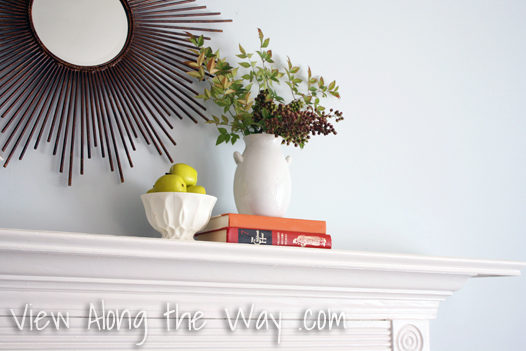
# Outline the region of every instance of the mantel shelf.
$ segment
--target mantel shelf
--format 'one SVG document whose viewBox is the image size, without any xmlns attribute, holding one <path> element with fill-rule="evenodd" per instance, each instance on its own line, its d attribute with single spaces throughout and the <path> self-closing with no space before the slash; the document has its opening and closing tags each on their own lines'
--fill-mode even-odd
<svg viewBox="0 0 526 351">
<path fill-rule="evenodd" d="M 235 348 L 325 350 L 404 350 L 403 341 L 409 338 L 421 343 L 419 350 L 429 350 L 428 320 L 436 318 L 439 303 L 461 287 L 470 277 L 491 277 L 518 276 L 526 262 L 421 256 L 413 255 L 246 245 L 203 242 L 184 242 L 159 239 L 4 229 L 0 229 L 0 341 L 0 350 L 37 350 L 80 349 L 85 350 L 134 349 L 140 334 L 138 330 L 122 331 L 118 334 L 86 329 L 90 302 L 99 307 L 103 300 L 108 309 L 146 311 L 151 324 L 148 339 L 140 348 L 147 350 L 175 349 L 179 350 L 230 349 Z M 281 312 L 284 325 L 281 332 L 281 344 L 277 344 L 273 330 L 229 331 L 224 308 L 237 312 L 239 308 L 249 310 L 253 303 L 255 311 Z M 68 311 L 73 326 L 66 331 L 44 331 L 40 333 L 18 329 L 10 310 L 22 316 L 28 302 L 34 311 Z M 307 334 L 298 331 L 298 320 L 302 320 L 307 309 L 312 310 L 315 319 L 317 311 L 342 311 L 348 323 L 348 329 Z M 168 303 L 185 311 L 201 311 L 208 324 L 200 331 L 166 332 L 164 312 Z"/>
</svg>

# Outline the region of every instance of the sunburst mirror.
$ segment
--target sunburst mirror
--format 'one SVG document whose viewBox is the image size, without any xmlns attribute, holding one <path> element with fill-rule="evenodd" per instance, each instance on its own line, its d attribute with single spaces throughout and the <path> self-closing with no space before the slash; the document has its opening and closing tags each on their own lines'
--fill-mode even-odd
<svg viewBox="0 0 526 351">
<path fill-rule="evenodd" d="M 68 185 L 72 184 L 73 169 L 78 165 L 80 174 L 84 173 L 85 158 L 91 158 L 95 147 L 99 149 L 102 157 L 108 159 L 111 171 L 118 169 L 120 180 L 124 181 L 121 156 L 125 155 L 129 165 L 133 167 L 130 151 L 135 149 L 134 139 L 139 138 L 173 162 L 165 143 L 176 144 L 170 133 L 173 116 L 180 119 L 189 118 L 196 123 L 201 118 L 206 120 L 205 107 L 193 98 L 198 93 L 190 87 L 192 80 L 184 73 L 189 70 L 183 62 L 190 60 L 195 61 L 197 56 L 189 50 L 194 47 L 186 40 L 189 32 L 197 36 L 205 32 L 222 32 L 202 24 L 228 22 L 232 20 L 210 19 L 221 14 L 206 11 L 206 6 L 187 5 L 195 0 L 0 0 L 0 114 L 3 119 L 1 129 L 4 136 L 0 146 L 5 158 L 3 167 L 7 166 L 15 156 L 22 160 L 29 146 L 37 149 L 43 139 L 53 144 L 53 155 L 60 156 L 59 172 L 68 172 Z M 75 162 L 74 154 L 80 154 L 80 162 Z"/>
</svg>

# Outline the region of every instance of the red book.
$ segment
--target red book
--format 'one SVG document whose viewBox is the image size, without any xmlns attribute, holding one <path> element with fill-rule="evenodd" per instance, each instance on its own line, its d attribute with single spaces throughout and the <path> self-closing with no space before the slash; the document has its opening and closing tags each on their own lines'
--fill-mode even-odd
<svg viewBox="0 0 526 351">
<path fill-rule="evenodd" d="M 240 243 L 258 245 L 292 246 L 330 249 L 332 246 L 331 236 L 326 234 L 317 234 L 302 232 L 297 232 L 278 230 L 244 229 L 242 228 L 229 227 L 213 231 L 198 233 L 194 236 L 197 241 L 209 241 L 233 243 Z"/>
<path fill-rule="evenodd" d="M 200 232 L 208 232 L 231 227 L 238 228 L 251 228 L 263 230 L 278 230 L 309 233 L 326 234 L 326 221 L 290 218 L 263 216 L 241 214 L 227 213 L 221 215 L 212 217 L 207 225 Z"/>
</svg>

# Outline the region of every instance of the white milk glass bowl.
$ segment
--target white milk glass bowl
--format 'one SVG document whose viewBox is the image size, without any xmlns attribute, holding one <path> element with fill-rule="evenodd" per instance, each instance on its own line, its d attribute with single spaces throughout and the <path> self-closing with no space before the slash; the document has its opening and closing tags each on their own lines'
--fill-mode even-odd
<svg viewBox="0 0 526 351">
<path fill-rule="evenodd" d="M 212 210 L 217 200 L 214 196 L 196 193 L 176 192 L 159 192 L 157 193 L 149 193 L 141 195 L 141 199 L 143 203 L 148 221 L 155 230 L 161 233 L 162 238 L 184 240 L 194 240 L 193 235 L 204 227 L 209 221 Z"/>
</svg>

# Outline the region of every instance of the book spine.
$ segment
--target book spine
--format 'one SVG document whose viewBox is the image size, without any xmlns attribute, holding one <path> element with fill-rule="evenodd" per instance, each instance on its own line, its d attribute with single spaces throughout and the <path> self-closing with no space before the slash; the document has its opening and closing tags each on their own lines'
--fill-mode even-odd
<svg viewBox="0 0 526 351">
<path fill-rule="evenodd" d="M 316 234 L 310 233 L 275 230 L 247 229 L 241 228 L 227 227 L 227 242 L 232 243 L 241 243 L 257 245 L 293 246 L 330 249 L 332 246 L 331 236 L 326 234 Z"/>
</svg>

